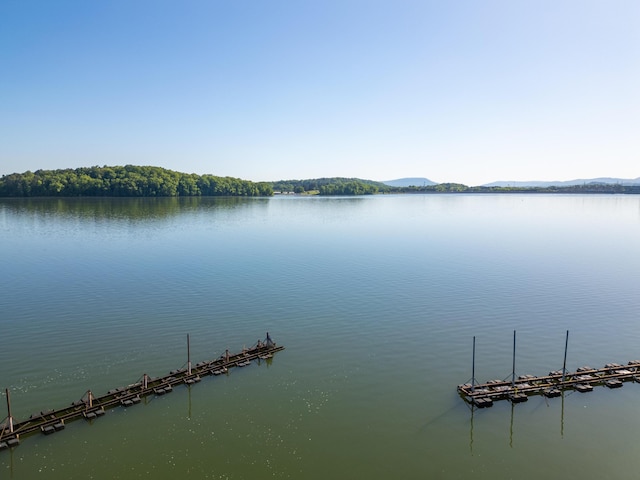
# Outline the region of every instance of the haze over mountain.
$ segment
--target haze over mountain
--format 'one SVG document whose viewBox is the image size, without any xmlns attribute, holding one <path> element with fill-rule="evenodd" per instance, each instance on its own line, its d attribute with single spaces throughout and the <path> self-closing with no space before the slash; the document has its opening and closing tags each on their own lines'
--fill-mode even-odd
<svg viewBox="0 0 640 480">
<path fill-rule="evenodd" d="M 482 185 L 488 187 L 538 187 L 561 186 L 569 186 L 589 184 L 609 184 L 632 185 L 640 185 L 640 177 L 633 179 L 628 179 L 605 177 L 599 177 L 601 178 L 583 179 L 578 179 L 566 181 L 498 181 Z"/>
<path fill-rule="evenodd" d="M 570 186 L 590 184 L 618 184 L 627 186 L 630 185 L 640 185 L 640 177 L 633 179 L 627 179 L 607 177 L 601 177 L 589 179 L 578 179 L 566 181 L 540 181 L 536 180 L 528 181 L 497 181 L 481 185 L 485 187 L 541 187 L 541 188 L 553 186 Z M 392 180 L 382 181 L 383 184 L 395 187 L 424 186 L 437 185 L 438 183 L 423 177 L 409 177 Z"/>
<path fill-rule="evenodd" d="M 392 180 L 384 181 L 380 182 L 389 186 L 398 187 L 423 186 L 436 185 L 437 183 L 430 180 L 426 178 L 418 177 L 411 177 L 409 178 L 403 178 Z"/>
</svg>

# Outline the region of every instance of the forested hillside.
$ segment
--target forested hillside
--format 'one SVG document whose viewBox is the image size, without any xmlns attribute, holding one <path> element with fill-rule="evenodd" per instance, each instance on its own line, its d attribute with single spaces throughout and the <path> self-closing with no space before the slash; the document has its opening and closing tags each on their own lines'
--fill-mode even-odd
<svg viewBox="0 0 640 480">
<path fill-rule="evenodd" d="M 0 180 L 0 196 L 11 197 L 61 196 L 167 197 L 184 196 L 269 196 L 274 193 L 270 183 L 263 182 L 257 183 L 236 178 L 181 173 L 159 167 L 126 165 L 54 170 L 38 170 L 34 172 L 17 173 L 3 176 Z"/>
</svg>

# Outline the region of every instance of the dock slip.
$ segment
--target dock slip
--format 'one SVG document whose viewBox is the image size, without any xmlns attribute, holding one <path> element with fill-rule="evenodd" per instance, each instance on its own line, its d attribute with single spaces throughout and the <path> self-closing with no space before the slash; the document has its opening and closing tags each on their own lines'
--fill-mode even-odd
<svg viewBox="0 0 640 480">
<path fill-rule="evenodd" d="M 11 413 L 10 391 L 6 388 L 6 395 L 8 416 L 0 422 L 0 451 L 19 445 L 21 438 L 39 432 L 49 435 L 65 428 L 66 423 L 82 418 L 90 421 L 102 416 L 107 409 L 121 406 L 128 407 L 138 404 L 142 398 L 152 395 L 160 396 L 171 392 L 174 386 L 182 384 L 191 385 L 200 381 L 202 376 L 227 374 L 231 368 L 248 366 L 255 360 L 270 360 L 273 354 L 285 348 L 275 344 L 267 332 L 265 340 L 260 340 L 251 347 L 231 355 L 228 350 L 217 359 L 199 363 L 194 366 L 191 365 L 189 335 L 187 335 L 187 367 L 172 371 L 166 376 L 152 378 L 145 374 L 136 383 L 110 390 L 106 394 L 96 397 L 89 389 L 80 400 L 73 402 L 70 406 L 54 410 L 45 410 L 31 415 L 28 419 L 16 422 Z"/>
<path fill-rule="evenodd" d="M 475 337 L 473 337 L 473 348 L 472 377 L 469 383 L 458 385 L 457 389 L 459 394 L 467 403 L 480 408 L 491 407 L 496 400 L 509 400 L 513 403 L 526 402 L 531 395 L 543 395 L 547 397 L 558 397 L 566 390 L 585 392 L 592 391 L 594 386 L 605 386 L 611 388 L 620 388 L 625 381 L 634 381 L 640 383 L 640 360 L 631 361 L 626 365 L 610 363 L 601 368 L 581 367 L 574 372 L 567 372 L 566 363 L 568 339 L 568 330 L 566 336 L 563 368 L 543 376 L 523 375 L 516 377 L 515 370 L 515 356 L 516 334 L 514 330 L 513 343 L 513 366 L 510 380 L 493 380 L 480 384 L 475 382 Z"/>
</svg>

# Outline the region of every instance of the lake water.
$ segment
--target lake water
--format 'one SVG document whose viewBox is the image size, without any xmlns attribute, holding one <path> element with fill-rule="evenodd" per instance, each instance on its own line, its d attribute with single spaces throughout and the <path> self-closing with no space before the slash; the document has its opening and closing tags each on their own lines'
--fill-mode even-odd
<svg viewBox="0 0 640 480">
<path fill-rule="evenodd" d="M 455 390 L 471 378 L 472 340 L 476 336 L 476 380 L 511 377 L 513 330 L 517 331 L 516 374 L 543 374 L 562 367 L 566 330 L 570 330 L 567 368 L 640 359 L 640 197 L 600 195 L 408 195 L 345 198 L 282 197 L 241 199 L 0 199 L 0 387 L 10 389 L 13 414 L 19 421 L 40 410 L 66 406 L 90 389 L 97 394 L 136 381 L 144 374 L 159 376 L 186 364 L 186 334 L 190 334 L 193 363 L 250 345 L 267 333 L 286 348 L 270 362 L 234 370 L 226 377 L 207 377 L 194 387 L 177 387 L 171 395 L 146 399 L 140 406 L 113 409 L 93 423 L 78 420 L 56 435 L 27 437 L 16 449 L 0 452 L 0 477 L 10 479 L 257 479 L 262 478 L 331 479 L 444 479 L 637 478 L 639 469 L 640 384 L 628 383 L 617 391 L 599 387 L 589 394 L 568 393 L 562 398 L 533 397 L 525 404 L 496 403 L 492 408 L 472 411 Z M 0 419 L 6 415 L 3 395 Z"/>
</svg>

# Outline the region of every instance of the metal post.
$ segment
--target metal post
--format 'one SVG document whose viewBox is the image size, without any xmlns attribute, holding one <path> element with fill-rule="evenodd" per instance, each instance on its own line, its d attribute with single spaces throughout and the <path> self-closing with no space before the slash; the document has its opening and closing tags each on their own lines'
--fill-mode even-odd
<svg viewBox="0 0 640 480">
<path fill-rule="evenodd" d="M 88 390 L 87 392 L 88 398 L 89 408 L 92 408 L 93 406 L 93 395 L 91 391 L 92 390 Z"/>
<path fill-rule="evenodd" d="M 513 351 L 512 370 L 512 388 L 515 384 L 515 360 L 516 340 L 516 332 L 514 329 L 513 340 Z"/>
<path fill-rule="evenodd" d="M 143 375 L 143 388 L 145 391 L 148 387 L 148 377 L 146 373 L 144 374 Z"/>
<path fill-rule="evenodd" d="M 569 330 L 567 330 L 566 333 L 565 348 L 564 355 L 563 368 L 562 381 L 563 383 L 565 379 L 566 369 L 566 362 L 567 354 L 568 342 Z"/>
<path fill-rule="evenodd" d="M 190 337 L 188 333 L 187 336 L 187 340 L 188 358 L 187 367 L 188 371 L 188 375 L 191 375 L 191 370 L 190 351 Z"/>
<path fill-rule="evenodd" d="M 471 391 L 474 392 L 475 388 L 475 354 L 476 338 L 474 335 L 473 340 L 473 344 L 472 365 L 472 380 L 471 378 L 472 386 Z"/>
<path fill-rule="evenodd" d="M 5 391 L 6 391 L 6 397 L 8 414 L 9 430 L 10 434 L 14 432 L 13 422 L 13 418 L 11 412 L 10 395 L 8 387 Z"/>
</svg>

